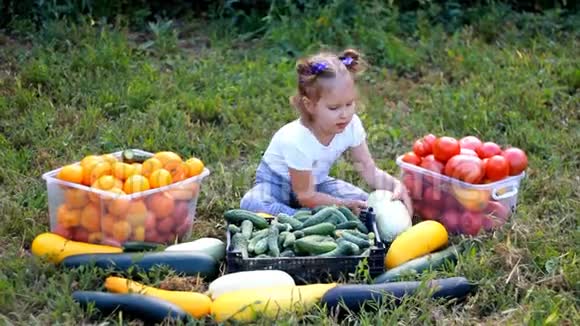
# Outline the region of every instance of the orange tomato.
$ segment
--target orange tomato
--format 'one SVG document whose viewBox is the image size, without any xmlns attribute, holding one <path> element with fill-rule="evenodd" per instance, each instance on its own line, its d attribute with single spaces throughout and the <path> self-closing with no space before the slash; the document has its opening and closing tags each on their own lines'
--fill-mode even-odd
<svg viewBox="0 0 580 326">
<path fill-rule="evenodd" d="M 155 153 L 153 157 L 157 159 L 161 162 L 164 167 L 168 162 L 173 160 L 182 161 L 181 157 L 177 154 L 173 152 L 169 151 L 162 151 Z"/>
<path fill-rule="evenodd" d="M 194 157 L 189 159 L 188 159 L 185 163 L 188 169 L 187 177 L 197 176 L 198 175 L 202 173 L 204 169 L 204 163 L 199 159 Z"/>
<path fill-rule="evenodd" d="M 163 167 L 163 163 L 159 160 L 156 158 L 150 158 L 146 160 L 142 163 L 142 165 L 141 174 L 146 177 L 148 177 L 155 171 L 162 168 Z"/>
<path fill-rule="evenodd" d="M 164 166 L 164 170 L 165 168 L 171 175 L 173 183 L 178 182 L 184 180 L 188 178 L 188 173 L 189 169 L 187 165 L 183 162 L 180 160 L 170 160 L 172 161 L 168 161 Z"/>
<path fill-rule="evenodd" d="M 112 171 L 111 164 L 105 161 L 97 163 L 91 167 L 89 181 L 91 185 L 101 177 L 103 176 L 110 175 Z"/>
<path fill-rule="evenodd" d="M 155 171 L 150 175 L 149 180 L 149 181 L 151 188 L 155 188 L 162 187 L 168 185 L 172 183 L 172 176 L 169 171 L 166 170 L 162 168 Z"/>
<path fill-rule="evenodd" d="M 91 204 L 84 207 L 81 212 L 80 219 L 80 223 L 82 227 L 86 229 L 89 233 L 93 232 L 97 232 L 101 230 L 100 211 L 100 207 L 94 204 Z"/>
<path fill-rule="evenodd" d="M 133 200 L 129 205 L 129 207 L 126 213 L 126 220 L 133 226 L 144 226 L 146 219 L 148 215 L 148 211 L 145 203 L 141 200 Z"/>
<path fill-rule="evenodd" d="M 125 193 L 130 194 L 145 191 L 150 189 L 150 187 L 149 182 L 147 178 L 141 175 L 133 175 L 126 180 L 123 189 Z"/>
<path fill-rule="evenodd" d="M 148 205 L 150 210 L 154 213 L 157 218 L 164 218 L 171 215 L 175 207 L 174 199 L 168 193 L 162 192 L 163 193 L 158 193 L 151 196 L 148 200 Z"/>
<path fill-rule="evenodd" d="M 57 174 L 57 178 L 62 180 L 65 181 L 75 183 L 82 183 L 83 179 L 83 167 L 79 165 L 74 165 L 70 164 L 72 165 L 67 165 L 62 168 Z"/>
<path fill-rule="evenodd" d="M 68 208 L 64 203 L 57 209 L 57 220 L 58 224 L 66 228 L 77 227 L 80 223 L 81 209 L 72 209 Z"/>
<path fill-rule="evenodd" d="M 87 204 L 89 200 L 87 191 L 81 189 L 73 188 L 69 188 L 64 191 L 64 200 L 68 207 L 73 208 L 82 208 Z"/>
<path fill-rule="evenodd" d="M 129 177 L 137 173 L 137 167 L 130 164 L 125 163 L 121 162 L 117 162 L 112 165 L 112 173 L 114 177 L 121 180 L 125 180 Z"/>
<path fill-rule="evenodd" d="M 113 232 L 112 230 L 113 238 L 118 241 L 122 242 L 126 241 L 130 236 L 131 232 L 131 225 L 126 221 L 117 221 L 113 226 Z"/>
</svg>

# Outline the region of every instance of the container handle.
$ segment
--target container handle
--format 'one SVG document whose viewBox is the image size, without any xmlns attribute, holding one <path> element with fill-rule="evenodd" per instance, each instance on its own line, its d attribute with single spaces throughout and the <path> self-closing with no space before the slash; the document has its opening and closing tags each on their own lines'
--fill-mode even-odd
<svg viewBox="0 0 580 326">
<path fill-rule="evenodd" d="M 499 201 L 505 199 L 510 198 L 518 194 L 518 188 L 512 185 L 510 190 L 507 191 L 507 192 L 500 194 L 498 194 L 498 191 L 506 188 L 497 188 L 492 191 L 492 197 L 495 201 Z"/>
</svg>

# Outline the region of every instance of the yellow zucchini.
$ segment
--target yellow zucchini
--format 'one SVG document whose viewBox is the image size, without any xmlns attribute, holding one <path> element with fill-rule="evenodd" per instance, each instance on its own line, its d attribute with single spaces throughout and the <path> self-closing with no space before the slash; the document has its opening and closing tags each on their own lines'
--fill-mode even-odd
<svg viewBox="0 0 580 326">
<path fill-rule="evenodd" d="M 69 240 L 59 235 L 48 232 L 37 235 L 31 244 L 31 252 L 36 256 L 41 257 L 45 257 L 50 261 L 54 263 L 59 263 L 67 257 L 69 256 L 81 254 L 106 253 L 122 253 L 122 248 L 110 246 L 93 244 Z"/>
<path fill-rule="evenodd" d="M 330 289 L 335 287 L 337 283 L 330 283 L 328 284 L 317 284 L 297 286 L 287 286 L 265 287 L 240 290 L 223 294 L 214 301 L 211 306 L 211 313 L 217 322 L 222 322 L 229 319 L 240 321 L 251 321 L 261 314 L 270 317 L 274 317 L 283 312 L 293 311 L 299 308 L 307 311 L 320 301 L 321 297 Z"/>
<path fill-rule="evenodd" d="M 184 291 L 174 291 L 158 289 L 154 287 L 147 286 L 131 280 L 119 277 L 108 277 L 105 281 L 105 288 L 111 292 L 116 293 L 137 293 L 148 296 L 154 297 L 173 303 L 188 313 L 197 318 L 203 318 L 209 314 L 211 305 L 211 299 L 206 295 L 200 293 Z"/>
<path fill-rule="evenodd" d="M 385 268 L 390 269 L 400 265 L 408 261 L 430 253 L 444 246 L 448 243 L 448 234 L 444 226 L 439 222 L 432 220 L 428 220 L 419 223 L 406 230 L 395 238 L 390 247 L 385 257 Z"/>
</svg>

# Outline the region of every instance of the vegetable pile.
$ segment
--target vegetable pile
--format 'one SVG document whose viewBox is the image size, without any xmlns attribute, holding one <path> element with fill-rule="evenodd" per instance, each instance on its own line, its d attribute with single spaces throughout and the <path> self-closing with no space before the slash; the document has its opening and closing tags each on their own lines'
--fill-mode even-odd
<svg viewBox="0 0 580 326">
<path fill-rule="evenodd" d="M 224 217 L 228 224 L 228 232 L 230 233 L 233 250 L 240 252 L 244 258 L 260 258 L 310 256 L 328 257 L 349 256 L 369 256 L 371 247 L 375 246 L 375 234 L 369 231 L 365 225 L 347 207 L 321 206 L 311 210 L 301 210 L 292 216 L 281 213 L 269 221 L 255 213 L 240 209 L 233 209 L 225 212 Z"/>
</svg>

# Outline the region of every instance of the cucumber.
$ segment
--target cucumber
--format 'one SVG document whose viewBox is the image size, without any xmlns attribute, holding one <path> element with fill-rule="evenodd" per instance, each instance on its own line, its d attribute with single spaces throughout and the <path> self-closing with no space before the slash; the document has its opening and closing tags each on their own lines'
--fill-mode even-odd
<svg viewBox="0 0 580 326">
<path fill-rule="evenodd" d="M 288 233 L 286 236 L 284 241 L 282 247 L 286 248 L 291 247 L 293 246 L 296 240 L 296 237 L 294 233 Z"/>
<path fill-rule="evenodd" d="M 347 241 L 342 241 L 337 243 L 337 247 L 333 250 L 329 252 L 319 255 L 321 257 L 332 257 L 349 256 L 353 255 L 357 248 L 359 248 L 355 245 Z"/>
<path fill-rule="evenodd" d="M 263 230 L 255 231 L 252 234 L 252 239 L 258 237 L 266 236 L 268 234 L 269 230 L 267 229 L 261 229 Z"/>
<path fill-rule="evenodd" d="M 100 314 L 106 316 L 120 310 L 125 314 L 149 324 L 158 324 L 169 318 L 175 320 L 186 322 L 190 317 L 183 309 L 176 305 L 167 301 L 151 296 L 133 293 L 129 294 L 122 294 L 93 291 L 74 291 L 72 295 L 73 300 L 77 302 L 81 307 L 85 308 L 92 306 L 99 310 Z"/>
<path fill-rule="evenodd" d="M 133 150 L 129 149 L 122 151 L 122 161 L 125 163 L 130 163 L 128 164 L 135 163 L 142 163 L 146 160 L 153 156 L 150 155 L 140 154 Z"/>
<path fill-rule="evenodd" d="M 292 233 L 294 234 L 296 239 L 298 239 L 304 237 L 304 232 L 299 230 L 300 231 L 296 231 Z"/>
<path fill-rule="evenodd" d="M 368 228 L 365 225 L 365 224 L 360 221 L 358 221 L 357 225 L 357 229 L 361 232 L 365 234 L 368 234 L 369 232 Z"/>
<path fill-rule="evenodd" d="M 364 284 L 350 285 L 340 285 L 329 290 L 324 294 L 321 300 L 321 306 L 325 306 L 331 311 L 336 311 L 336 309 L 348 309 L 349 313 L 358 313 L 362 308 L 371 309 L 376 309 L 383 306 L 381 304 L 384 299 L 388 300 L 396 305 L 400 304 L 406 296 L 414 294 L 418 289 L 422 287 L 422 282 L 397 282 L 376 284 L 368 285 Z M 476 286 L 463 277 L 452 277 L 429 281 L 427 286 L 432 289 L 432 298 L 437 299 L 441 298 L 450 299 L 461 299 L 465 297 L 475 289 Z"/>
<path fill-rule="evenodd" d="M 318 234 L 319 235 L 332 235 L 336 228 L 334 224 L 326 222 L 324 222 L 313 226 L 307 227 L 301 230 L 305 236 L 308 235 Z"/>
<path fill-rule="evenodd" d="M 310 214 L 302 214 L 294 218 L 300 222 L 303 223 L 307 220 L 313 216 Z"/>
<path fill-rule="evenodd" d="M 239 232 L 240 232 L 240 228 L 234 224 L 229 224 L 228 227 L 229 232 L 233 235 Z"/>
<path fill-rule="evenodd" d="M 379 276 L 372 282 L 376 284 L 381 283 L 390 282 L 399 278 L 406 273 L 420 273 L 425 270 L 434 269 L 442 265 L 447 261 L 456 261 L 457 257 L 459 254 L 457 246 L 453 245 L 446 249 L 417 258 L 409 261 L 389 270 Z"/>
<path fill-rule="evenodd" d="M 260 240 L 265 239 L 268 235 L 268 229 L 265 229 L 258 232 L 254 232 L 253 237 L 249 242 L 248 246 L 248 250 L 252 252 L 255 252 L 256 249 L 255 248 L 257 244 Z"/>
<path fill-rule="evenodd" d="M 268 251 L 270 256 L 274 257 L 278 257 L 280 253 L 280 251 L 278 245 L 278 240 L 279 230 L 276 226 L 272 226 L 271 228 L 270 226 L 270 231 L 268 236 L 267 239 L 269 251 Z"/>
<path fill-rule="evenodd" d="M 123 271 L 127 271 L 132 267 L 136 269 L 147 273 L 156 267 L 163 266 L 167 266 L 178 274 L 189 276 L 193 276 L 198 275 L 206 279 L 210 279 L 216 276 L 218 272 L 218 263 L 214 258 L 207 254 L 199 252 L 169 252 L 163 251 L 161 252 L 129 253 L 95 254 L 82 254 L 70 256 L 64 259 L 61 264 L 65 267 L 72 268 L 93 264 L 97 267 L 103 269 L 111 269 L 118 272 Z"/>
<path fill-rule="evenodd" d="M 350 249 L 351 255 L 360 255 L 362 250 L 361 251 L 361 247 L 354 243 L 347 240 L 343 238 L 341 238 L 337 240 L 337 243 L 347 242 L 346 243 L 349 247 L 350 245 Z"/>
<path fill-rule="evenodd" d="M 348 222 L 344 222 L 337 225 L 336 227 L 337 231 L 339 229 L 353 229 L 357 228 L 358 224 L 357 221 L 346 221 Z"/>
<path fill-rule="evenodd" d="M 255 257 L 256 258 L 260 259 L 267 258 L 273 258 L 267 254 L 261 254 Z"/>
<path fill-rule="evenodd" d="M 241 233 L 236 233 L 232 238 L 232 240 L 233 250 L 241 252 L 243 258 L 247 258 L 248 256 L 248 239 Z"/>
<path fill-rule="evenodd" d="M 266 219 L 260 216 L 253 212 L 241 209 L 232 209 L 224 212 L 224 218 L 230 223 L 237 224 L 241 224 L 245 220 L 249 220 L 253 223 L 256 228 L 261 229 L 268 228 L 269 224 Z"/>
<path fill-rule="evenodd" d="M 258 255 L 266 253 L 268 250 L 268 237 L 264 237 L 256 243 L 254 250 L 257 256 Z"/>
<path fill-rule="evenodd" d="M 295 219 L 299 219 L 298 220 L 305 217 L 305 216 L 309 216 L 308 217 L 312 215 L 312 213 L 310 209 L 300 209 L 302 210 L 298 210 L 292 217 Z"/>
<path fill-rule="evenodd" d="M 297 255 L 291 250 L 290 249 L 283 251 L 280 255 L 280 257 L 294 257 Z"/>
<path fill-rule="evenodd" d="M 349 221 L 359 221 L 359 218 L 348 208 L 344 206 L 339 206 L 338 209 L 347 219 Z"/>
<path fill-rule="evenodd" d="M 272 222 L 271 226 L 275 226 L 278 230 L 280 232 L 289 231 L 293 228 L 292 227 L 290 224 L 286 223 L 280 223 L 275 221 L 273 222 Z"/>
<path fill-rule="evenodd" d="M 241 230 L 241 234 L 247 239 L 249 240 L 251 237 L 253 229 L 253 223 L 249 220 L 245 220 L 243 221 L 242 221 L 240 229 Z"/>
<path fill-rule="evenodd" d="M 295 218 L 283 213 L 279 213 L 277 217 L 277 221 L 281 223 L 285 223 L 290 224 L 293 230 L 298 230 L 302 228 L 303 226 L 302 222 L 299 221 Z"/>
<path fill-rule="evenodd" d="M 289 234 L 292 234 L 288 231 L 283 231 L 285 232 L 281 232 L 278 237 L 278 246 L 282 248 L 285 241 L 285 240 Z"/>
<path fill-rule="evenodd" d="M 307 253 L 313 255 L 323 254 L 333 250 L 337 247 L 337 243 L 334 241 L 314 241 L 308 237 L 304 237 L 304 238 L 296 240 L 294 246 L 301 252 Z"/>
<path fill-rule="evenodd" d="M 364 249 L 365 249 L 371 246 L 370 245 L 369 240 L 365 240 L 346 232 L 343 232 L 342 234 L 342 238 L 357 245 L 359 248 Z"/>
<path fill-rule="evenodd" d="M 336 224 L 339 224 L 347 222 L 348 220 L 342 212 L 337 208 L 335 208 L 334 212 L 334 216 L 335 216 L 337 221 Z"/>
<path fill-rule="evenodd" d="M 307 220 L 303 223 L 303 228 L 305 228 L 316 225 L 322 223 L 328 218 L 329 218 L 335 209 L 334 208 L 329 206 L 322 209 Z"/>
<path fill-rule="evenodd" d="M 122 244 L 123 252 L 135 252 L 152 251 L 156 251 L 164 248 L 164 246 L 160 244 L 156 243 L 141 241 L 127 241 Z"/>
</svg>

